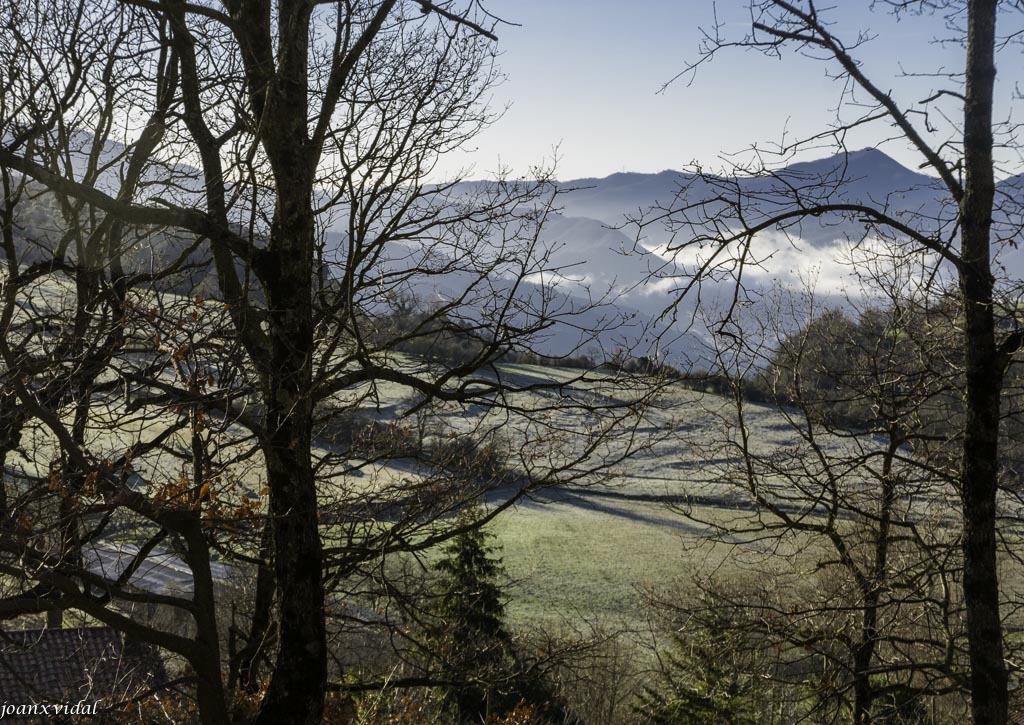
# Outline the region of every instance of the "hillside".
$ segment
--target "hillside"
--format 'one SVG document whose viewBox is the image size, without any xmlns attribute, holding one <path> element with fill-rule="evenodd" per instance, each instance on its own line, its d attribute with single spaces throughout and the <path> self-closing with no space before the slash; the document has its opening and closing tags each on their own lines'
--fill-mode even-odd
<svg viewBox="0 0 1024 725">
<path fill-rule="evenodd" d="M 693 295 L 675 308 L 678 329 L 668 337 L 660 316 L 676 301 L 671 294 L 685 284 L 698 258 L 691 250 L 677 256 L 665 254 L 666 246 L 680 246 L 712 223 L 729 229 L 736 221 L 722 203 L 702 204 L 709 198 L 743 200 L 746 223 L 797 205 L 836 202 L 884 207 L 894 218 L 940 240 L 951 236 L 954 213 L 937 179 L 903 167 L 877 149 L 865 149 L 814 161 L 795 163 L 765 177 L 701 175 L 671 170 L 656 174 L 618 173 L 602 179 L 585 178 L 560 182 L 556 213 L 550 214 L 537 240 L 538 266 L 526 272 L 520 292 L 528 309 L 530 297 L 551 297 L 551 309 L 582 310 L 596 300 L 598 308 L 579 318 L 556 322 L 534 341 L 535 352 L 561 356 L 575 351 L 608 356 L 618 348 L 631 349 L 638 355 L 658 354 L 678 367 L 702 359 L 705 334 Z M 877 235 L 856 215 L 823 214 L 759 234 L 752 244 L 743 283 L 753 290 L 799 289 L 817 278 L 825 301 L 841 287 L 854 296 L 864 293 L 849 275 L 849 247 Z M 150 270 L 181 256 L 186 266 L 164 284 L 182 293 L 214 289 L 208 251 L 193 240 L 150 232 L 124 252 L 129 269 Z M 1019 177 L 1002 181 L 996 227 L 1002 240 L 995 255 L 1003 280 L 1024 276 L 1024 257 L 1016 242 L 1021 217 Z M 41 259 L 57 241 L 62 227 L 54 222 L 54 206 L 43 193 L 19 212 L 17 243 L 23 247 L 22 260 Z M 339 278 L 346 264 L 348 206 L 340 202 L 324 212 L 324 278 Z M 426 254 L 446 254 L 456 263 L 459 251 L 433 247 L 419 239 L 391 242 L 392 254 L 377 259 L 362 275 L 402 275 Z M 407 293 L 424 302 L 458 298 L 474 280 L 452 266 L 412 280 Z M 732 297 L 733 274 L 723 266 L 718 279 L 705 282 L 700 292 L 706 310 L 725 303 Z M 181 163 L 165 166 L 174 179 L 181 179 L 181 203 L 189 204 L 189 180 L 199 172 Z M 458 184 L 446 197 L 455 200 L 492 189 L 492 182 L 475 181 Z M 691 207 L 686 224 L 671 226 L 657 220 L 664 210 Z M 492 283 L 501 289 L 515 282 L 508 272 L 497 273 Z M 112 159 L 118 158 L 125 148 L 111 142 L 105 152 Z M 705 222 L 700 218 L 721 214 L 723 218 Z"/>
</svg>

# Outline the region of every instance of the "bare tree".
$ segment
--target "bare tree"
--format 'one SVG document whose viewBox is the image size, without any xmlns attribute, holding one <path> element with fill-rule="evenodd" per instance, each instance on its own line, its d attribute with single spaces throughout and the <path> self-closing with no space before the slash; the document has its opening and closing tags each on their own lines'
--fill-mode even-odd
<svg viewBox="0 0 1024 725">
<path fill-rule="evenodd" d="M 342 674 L 329 665 L 328 610 L 340 617 L 364 595 L 389 596 L 386 562 L 399 553 L 418 553 L 489 520 L 534 488 L 598 474 L 644 443 L 634 433 L 650 390 L 638 376 L 579 375 L 553 380 L 517 375 L 497 365 L 507 351 L 542 349 L 547 335 L 570 333 L 580 350 L 616 321 L 608 300 L 577 301 L 558 290 L 539 232 L 555 201 L 547 177 L 470 186 L 426 182 L 438 154 L 457 147 L 492 119 L 482 102 L 497 79 L 491 30 L 497 21 L 476 6 L 423 2 L 226 2 L 221 6 L 170 0 L 115 2 L 24 0 L 0 9 L 3 25 L 0 148 L 4 184 L 3 405 L 4 454 L 21 456 L 19 478 L 4 478 L 8 507 L 0 544 L 3 572 L 24 586 L 4 601 L 9 612 L 77 610 L 177 655 L 186 663 L 200 721 L 214 723 L 245 717 L 245 700 L 258 699 L 257 722 L 320 722 L 328 680 Z M 252 576 L 231 618 L 218 579 L 225 566 Z M 419 341 L 458 340 L 460 356 L 428 359 L 399 351 Z M 151 586 L 156 558 L 187 569 L 188 584 L 168 589 Z M 149 608 L 178 613 L 181 626 L 165 628 L 143 615 Z M 483 498 L 489 504 L 470 522 L 451 515 Z M 388 405 L 394 420 L 374 422 L 360 417 Z M 389 476 L 383 463 L 405 459 L 405 474 Z"/>
<path fill-rule="evenodd" d="M 722 337 L 722 363 L 734 386 L 723 460 L 738 462 L 724 466 L 721 477 L 733 502 L 749 513 L 703 520 L 700 508 L 682 512 L 715 530 L 723 543 L 737 548 L 745 567 L 762 567 L 767 574 L 763 587 L 711 578 L 700 585 L 709 597 L 691 614 L 700 622 L 715 608 L 734 610 L 734 620 L 763 647 L 770 643 L 778 654 L 773 676 L 791 701 L 814 701 L 814 719 L 863 723 L 885 718 L 883 713 L 941 712 L 952 723 L 964 716 L 964 610 L 958 584 L 962 571 L 960 522 L 949 511 L 957 499 L 955 453 L 960 377 L 950 350 L 959 341 L 949 299 L 914 296 L 905 276 L 883 286 L 891 295 L 848 304 L 855 312 L 816 308 L 814 299 L 758 309 L 759 333 Z M 767 409 L 787 422 L 788 439 L 771 444 L 758 439 L 764 432 L 764 404 L 747 402 L 754 389 L 762 399 L 777 401 Z M 790 564 L 773 561 L 779 551 L 799 551 Z M 752 340 L 778 340 L 770 348 Z"/>
<path fill-rule="evenodd" d="M 1004 375 L 1022 340 L 1015 322 L 997 327 L 997 286 L 992 263 L 993 253 L 1017 232 L 1009 199 L 996 194 L 993 154 L 995 125 L 993 114 L 997 52 L 1011 46 L 1018 31 L 1019 5 L 988 0 L 875 3 L 877 11 L 942 13 L 964 49 L 963 71 L 936 77 L 937 90 L 926 99 L 904 99 L 886 90 L 887 81 L 870 78 L 857 57 L 867 39 L 855 29 L 838 27 L 819 3 L 773 0 L 748 3 L 753 25 L 748 35 L 734 39 L 723 37 L 720 28 L 709 29 L 701 62 L 731 47 L 752 48 L 773 56 L 791 50 L 827 64 L 829 73 L 843 81 L 844 94 L 835 126 L 814 137 L 778 149 L 784 159 L 802 149 L 832 142 L 842 150 L 847 131 L 870 124 L 884 124 L 919 154 L 922 166 L 934 174 L 948 204 L 933 213 L 902 209 L 890 198 L 849 198 L 843 192 L 850 178 L 841 167 L 827 178 L 763 172 L 769 179 L 767 186 L 754 187 L 718 177 L 705 178 L 714 192 L 680 197 L 680 204 L 664 212 L 675 233 L 672 249 L 679 251 L 701 248 L 695 280 L 719 273 L 742 283 L 745 267 L 759 262 L 756 235 L 766 230 L 782 229 L 799 235 L 799 226 L 820 219 L 855 219 L 864 232 L 853 240 L 878 239 L 908 254 L 928 254 L 933 267 L 951 268 L 958 282 L 963 331 L 960 344 L 964 384 L 964 421 L 956 481 L 963 522 L 963 592 L 969 653 L 973 717 L 976 723 L 1004 723 L 1007 716 L 1007 671 L 1004 659 L 997 563 L 997 499 L 1000 475 L 1000 407 Z M 956 114 L 944 128 L 935 128 L 936 119 L 951 117 L 942 103 L 956 104 Z M 997 33 L 997 19 L 1013 26 Z M 1009 138 L 1012 145 L 1012 127 L 1002 126 Z"/>
</svg>

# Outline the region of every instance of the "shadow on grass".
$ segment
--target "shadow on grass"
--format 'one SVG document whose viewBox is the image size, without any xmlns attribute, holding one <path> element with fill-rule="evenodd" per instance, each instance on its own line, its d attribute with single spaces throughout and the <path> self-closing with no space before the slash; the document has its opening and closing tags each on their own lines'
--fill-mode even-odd
<svg viewBox="0 0 1024 725">
<path fill-rule="evenodd" d="M 569 506 L 580 509 L 604 514 L 640 523 L 669 528 L 701 537 L 710 533 L 706 527 L 699 526 L 681 517 L 668 515 L 662 516 L 645 513 L 624 505 L 616 505 L 606 500 L 619 500 L 625 503 L 646 503 L 663 504 L 685 502 L 686 497 L 646 495 L 634 495 L 574 487 L 562 487 L 542 490 L 534 493 L 519 503 L 519 507 L 558 506 Z"/>
</svg>

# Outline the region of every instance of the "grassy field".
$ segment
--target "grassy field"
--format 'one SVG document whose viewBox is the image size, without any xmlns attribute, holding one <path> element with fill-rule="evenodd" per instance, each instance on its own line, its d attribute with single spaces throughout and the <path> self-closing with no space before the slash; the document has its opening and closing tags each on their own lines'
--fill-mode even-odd
<svg viewBox="0 0 1024 725">
<path fill-rule="evenodd" d="M 762 544 L 738 542 L 736 546 L 710 541 L 708 526 L 697 521 L 722 524 L 732 519 L 750 517 L 749 511 L 732 509 L 732 490 L 720 482 L 721 475 L 739 464 L 737 452 L 724 445 L 730 427 L 736 425 L 731 403 L 722 397 L 674 386 L 667 391 L 658 410 L 648 413 L 649 448 L 639 452 L 598 483 L 543 491 L 497 519 L 490 528 L 502 550 L 509 579 L 509 614 L 520 626 L 569 620 L 610 621 L 629 627 L 642 627 L 647 617 L 641 590 L 685 587 L 696 569 L 742 574 L 744 551 L 755 556 L 765 553 Z M 762 447 L 793 445 L 794 435 L 778 412 L 761 405 L 749 409 L 747 425 Z"/>
<path fill-rule="evenodd" d="M 525 625 L 534 622 L 555 622 L 563 620 L 629 620 L 635 618 L 640 599 L 636 586 L 663 583 L 680 575 L 686 562 L 687 538 L 695 535 L 682 518 L 674 517 L 658 503 L 602 503 L 597 497 L 582 493 L 551 503 L 529 503 L 500 518 L 492 528 L 501 547 L 506 570 L 511 578 L 509 612 L 514 622 Z"/>
<path fill-rule="evenodd" d="M 687 590 L 697 575 L 713 573 L 720 577 L 760 581 L 777 567 L 814 587 L 819 559 L 836 557 L 825 538 L 799 534 L 780 538 L 712 536 L 714 526 L 751 520 L 754 514 L 727 478 L 742 469 L 743 460 L 734 443 L 738 432 L 734 402 L 722 396 L 700 393 L 676 384 L 667 389 L 658 409 L 649 412 L 646 429 L 650 444 L 597 483 L 544 490 L 498 518 L 492 525 L 509 577 L 509 612 L 513 622 L 522 627 L 565 621 L 607 621 L 642 630 L 649 615 L 642 590 Z M 776 407 L 747 403 L 744 407 L 744 424 L 755 453 L 766 458 L 800 448 L 800 434 Z M 916 499 L 913 510 L 956 536 L 956 503 L 939 490 Z M 881 444 L 863 435 L 855 440 L 824 436 L 819 442 L 824 455 L 842 460 Z M 869 508 L 876 481 L 853 468 L 844 484 L 856 488 L 862 475 Z M 1017 565 L 1007 560 L 1005 584 L 1008 592 L 1020 579 Z M 543 369 L 534 369 L 533 375 L 549 374 Z"/>
<path fill-rule="evenodd" d="M 628 442 L 640 444 L 634 455 L 600 476 L 582 476 L 558 487 L 539 490 L 492 523 L 509 577 L 510 613 L 516 623 L 587 619 L 644 620 L 640 588 L 669 586 L 678 579 L 684 586 L 696 566 L 743 573 L 743 556 L 763 554 L 761 544 L 710 545 L 707 528 L 692 518 L 718 524 L 731 517 L 749 516 L 749 511 L 732 509 L 735 492 L 721 480 L 741 464 L 738 450 L 727 443 L 736 438 L 737 422 L 732 403 L 725 398 L 675 385 L 666 388 L 656 408 L 647 411 Z M 609 370 L 580 377 L 580 370 L 519 364 L 498 365 L 495 374 L 504 384 L 524 388 L 540 385 L 546 389 L 512 394 L 507 401 L 531 412 L 520 416 L 483 402 L 468 406 L 432 405 L 409 417 L 420 401 L 415 391 L 390 382 L 367 383 L 338 393 L 329 404 L 354 421 L 420 426 L 420 443 L 488 435 L 509 445 L 509 469 L 518 472 L 534 464 L 540 473 L 576 453 L 586 441 L 586 427 L 601 422 L 581 407 L 563 409 L 561 398 L 616 404 L 640 393 L 630 378 Z M 329 481 L 321 488 L 325 499 L 401 489 L 419 482 L 421 475 L 409 460 L 338 461 L 327 435 L 316 441 L 315 458 L 335 461 L 321 471 Z M 98 456 L 116 458 L 137 441 L 155 436 L 181 416 L 170 412 L 132 419 L 119 410 L 97 411 L 88 444 Z M 794 447 L 799 437 L 776 408 L 748 404 L 744 425 L 759 450 L 767 453 Z M 234 497 L 263 488 L 258 456 L 248 461 L 244 453 L 255 445 L 238 426 L 226 426 L 220 455 L 236 458 L 229 481 L 236 488 L 221 494 Z M 180 455 L 154 452 L 132 462 L 142 478 L 154 484 L 188 474 L 188 430 L 183 428 L 166 443 Z M 26 431 L 25 444 L 38 455 L 19 463 L 26 475 L 43 475 L 56 444 L 39 425 Z M 65 290 L 53 285 L 41 288 L 38 304 L 59 309 Z M 396 353 L 390 363 L 423 372 L 431 366 L 410 356 Z M 169 367 L 164 383 L 180 384 Z M 693 517 L 684 516 L 678 508 L 688 508 Z"/>
<path fill-rule="evenodd" d="M 508 610 L 513 623 L 520 627 L 563 622 L 598 621 L 642 629 L 648 616 L 642 591 L 646 589 L 687 588 L 695 575 L 712 571 L 730 577 L 758 576 L 772 560 L 813 569 L 815 558 L 806 549 L 814 544 L 802 537 L 763 541 L 711 536 L 714 527 L 751 519 L 753 512 L 734 484 L 724 480 L 742 468 L 743 459 L 736 445 L 738 421 L 733 400 L 670 384 L 635 429 L 636 452 L 608 471 L 536 490 L 490 524 L 508 575 Z M 485 405 L 434 408 L 425 424 L 433 438 L 467 436 L 496 431 L 511 445 L 511 470 L 520 470 L 536 454 L 541 469 L 560 457 L 557 436 L 563 432 L 568 446 L 579 445 L 581 412 L 553 407 L 523 422 Z M 592 396 L 597 400 L 632 394 L 611 372 L 580 382 L 579 371 L 527 365 L 498 366 L 500 377 L 517 385 L 563 383 L 567 390 L 519 393 L 518 404 L 540 411 L 558 395 Z M 743 422 L 752 446 L 763 456 L 800 446 L 799 434 L 776 407 L 746 404 Z M 353 491 L 400 490 L 422 478 L 413 460 L 380 460 L 336 480 Z M 408 426 L 402 412 L 416 403 L 408 391 L 389 383 L 356 397 L 365 416 Z M 841 454 L 844 441 L 822 441 Z M 505 492 L 496 492 L 491 500 L 501 500 Z"/>
</svg>

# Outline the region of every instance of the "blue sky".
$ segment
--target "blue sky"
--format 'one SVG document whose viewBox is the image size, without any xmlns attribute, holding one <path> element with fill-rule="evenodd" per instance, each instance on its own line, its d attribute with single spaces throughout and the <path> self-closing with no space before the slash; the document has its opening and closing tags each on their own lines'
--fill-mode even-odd
<svg viewBox="0 0 1024 725">
<path fill-rule="evenodd" d="M 500 27 L 501 67 L 510 79 L 494 93 L 493 107 L 511 106 L 502 119 L 480 136 L 472 147 L 443 161 L 445 172 L 472 163 L 474 177 L 488 177 L 501 164 L 520 174 L 559 151 L 558 178 L 602 177 L 620 171 L 656 172 L 697 162 L 710 169 L 724 166 L 723 153 L 739 152 L 755 143 L 762 147 L 824 129 L 833 121 L 843 86 L 826 75 L 831 66 L 789 52 L 780 60 L 735 48 L 702 67 L 690 81 L 681 78 L 659 94 L 663 85 L 699 55 L 700 28 L 712 26 L 716 13 L 725 33 L 740 37 L 750 25 L 750 16 L 740 0 L 631 0 L 488 0 L 485 7 L 520 27 Z M 897 19 L 865 0 L 831 0 L 833 9 L 822 14 L 837 19 L 836 33 L 851 44 L 862 30 L 878 36 L 860 48 L 857 55 L 880 86 L 892 90 L 907 108 L 939 89 L 956 87 L 941 77 L 908 78 L 905 74 L 957 69 L 962 62 L 962 50 L 954 45 L 931 42 L 950 35 L 939 16 L 907 16 Z M 881 143 L 893 133 L 890 126 L 878 124 L 851 134 L 846 143 L 853 149 L 876 145 L 907 165 L 916 166 L 920 160 L 901 143 Z M 999 68 L 1003 94 L 1008 99 L 1021 60 L 1019 47 Z M 1007 156 L 1007 174 L 1020 171 L 1020 159 Z M 954 104 L 943 104 L 956 115 Z"/>
</svg>

